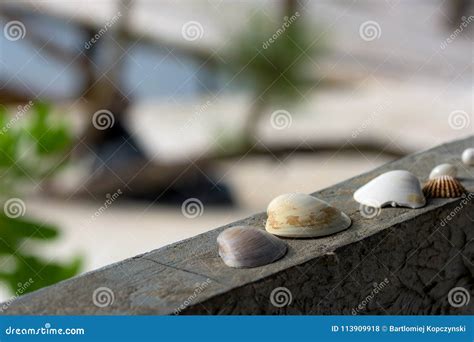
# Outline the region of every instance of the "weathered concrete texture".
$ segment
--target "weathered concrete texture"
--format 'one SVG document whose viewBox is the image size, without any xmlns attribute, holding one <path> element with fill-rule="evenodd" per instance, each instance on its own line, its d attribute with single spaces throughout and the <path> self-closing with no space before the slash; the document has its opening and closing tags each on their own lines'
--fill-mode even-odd
<svg viewBox="0 0 474 342">
<path fill-rule="evenodd" d="M 264 227 L 265 214 L 260 214 L 209 232 L 124 261 L 21 297 L 14 301 L 4 313 L 10 314 L 172 314 L 177 310 L 183 314 L 453 314 L 474 314 L 474 298 L 460 308 L 454 307 L 448 303 L 448 292 L 455 287 L 463 287 L 469 297 L 473 297 L 474 283 L 474 197 L 469 196 L 465 199 L 443 199 L 429 200 L 427 206 L 420 209 L 384 208 L 376 218 L 368 219 L 359 215 L 359 205 L 351 198 L 354 190 L 382 172 L 397 169 L 413 171 L 424 182 L 432 167 L 443 162 L 450 162 L 458 166 L 460 176 L 467 190 L 474 191 L 474 167 L 466 167 L 460 161 L 461 152 L 467 147 L 474 146 L 474 136 L 466 139 L 441 146 L 397 161 L 314 194 L 345 211 L 353 221 L 351 228 L 338 234 L 320 239 L 288 239 L 289 251 L 284 258 L 273 264 L 252 269 L 234 269 L 226 267 L 218 256 L 215 240 L 218 234 L 227 227 L 244 223 Z M 114 302 L 102 308 L 93 304 L 93 292 L 100 287 L 106 287 L 113 291 Z M 285 287 L 291 292 L 292 302 L 280 308 L 272 304 L 271 293 L 276 287 Z M 445 218 L 452 213 L 453 217 L 448 222 Z"/>
<path fill-rule="evenodd" d="M 291 268 L 276 275 L 212 298 L 185 311 L 188 314 L 376 314 L 463 314 L 474 313 L 474 303 L 458 308 L 451 307 L 447 300 L 447 294 L 453 287 L 461 286 L 472 291 L 474 268 L 474 214 L 472 221 L 465 215 L 457 215 L 453 221 L 443 227 L 438 223 L 459 205 L 456 202 L 391 227 L 379 233 L 320 257 Z M 270 300 L 272 290 L 278 287 L 287 287 L 292 295 L 292 303 L 282 308 L 275 307 Z M 463 210 L 473 212 L 474 205 L 472 203 Z"/>
</svg>

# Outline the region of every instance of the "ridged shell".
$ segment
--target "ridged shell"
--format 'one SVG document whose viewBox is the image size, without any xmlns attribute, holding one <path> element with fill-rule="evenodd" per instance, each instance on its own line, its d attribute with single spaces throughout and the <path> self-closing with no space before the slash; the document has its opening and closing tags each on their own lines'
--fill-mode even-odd
<svg viewBox="0 0 474 342">
<path fill-rule="evenodd" d="M 273 262 L 281 258 L 286 254 L 287 248 L 287 244 L 283 241 L 261 229 L 249 226 L 237 226 L 224 230 L 217 238 L 217 242 L 220 256 L 227 266 L 237 268 L 248 268 L 262 266 Z"/>
<path fill-rule="evenodd" d="M 447 163 L 438 165 L 430 172 L 429 179 L 433 179 L 442 176 L 446 175 L 447 176 L 456 177 L 457 175 L 457 170 L 455 166 Z"/>
<path fill-rule="evenodd" d="M 474 148 L 469 148 L 465 150 L 464 150 L 462 154 L 462 160 L 464 164 L 472 166 L 474 165 Z"/>
<path fill-rule="evenodd" d="M 387 205 L 415 208 L 419 208 L 424 206 L 426 201 L 422 191 L 420 183 L 417 177 L 410 172 L 403 170 L 396 170 L 384 173 L 373 179 L 355 192 L 353 197 L 357 202 L 370 207 L 381 208 Z"/>
<path fill-rule="evenodd" d="M 466 191 L 462 184 L 456 179 L 450 176 L 441 176 L 430 180 L 423 186 L 423 191 L 426 197 L 437 198 L 454 198 L 461 197 Z"/>
<path fill-rule="evenodd" d="M 318 237 L 333 234 L 348 228 L 351 224 L 350 218 L 344 213 L 338 209 L 333 207 L 326 202 L 309 195 L 300 193 L 292 193 L 278 196 L 269 203 L 267 210 L 267 214 L 266 229 L 269 233 L 280 236 L 297 238 Z"/>
</svg>

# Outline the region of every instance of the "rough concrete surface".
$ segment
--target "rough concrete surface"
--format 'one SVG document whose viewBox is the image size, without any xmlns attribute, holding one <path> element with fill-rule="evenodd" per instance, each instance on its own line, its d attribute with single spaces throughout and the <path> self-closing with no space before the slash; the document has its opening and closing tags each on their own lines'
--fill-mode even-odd
<svg viewBox="0 0 474 342">
<path fill-rule="evenodd" d="M 474 314 L 474 224 L 473 197 L 428 200 L 427 206 L 419 209 L 385 208 L 374 219 L 365 218 L 359 214 L 359 206 L 352 198 L 353 191 L 384 171 L 403 169 L 413 172 L 424 182 L 433 166 L 445 162 L 456 164 L 463 184 L 470 191 L 474 191 L 474 167 L 463 166 L 459 156 L 465 148 L 474 146 L 474 136 L 404 158 L 316 193 L 314 195 L 345 211 L 354 222 L 349 229 L 334 235 L 318 239 L 287 239 L 289 250 L 284 258 L 270 265 L 249 269 L 233 269 L 225 266 L 217 254 L 216 237 L 225 228 L 244 223 L 263 227 L 267 215 L 262 213 L 174 244 L 68 280 L 21 297 L 9 304 L 3 314 L 98 314 L 301 314 Z M 450 290 L 457 287 L 464 288 L 465 304 L 459 307 L 451 305 L 448 300 Z M 109 288 L 109 298 L 103 306 L 94 304 L 94 291 L 103 287 Z M 272 296 L 272 291 L 283 286 L 285 293 Z"/>
</svg>

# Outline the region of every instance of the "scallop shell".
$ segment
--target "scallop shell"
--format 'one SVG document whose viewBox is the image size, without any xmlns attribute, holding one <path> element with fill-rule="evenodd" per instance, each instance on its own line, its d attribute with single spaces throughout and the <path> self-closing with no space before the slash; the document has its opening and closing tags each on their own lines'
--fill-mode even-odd
<svg viewBox="0 0 474 342">
<path fill-rule="evenodd" d="M 364 205 L 372 207 L 380 208 L 387 205 L 415 208 L 419 208 L 424 206 L 426 201 L 422 191 L 420 183 L 417 177 L 410 172 L 403 170 L 396 170 L 381 174 L 357 190 L 353 196 L 356 201 Z"/>
<path fill-rule="evenodd" d="M 462 160 L 464 164 L 472 166 L 474 165 L 474 148 L 469 148 L 465 150 L 464 150 L 462 154 Z"/>
<path fill-rule="evenodd" d="M 299 193 L 292 193 L 278 196 L 269 203 L 267 210 L 268 218 L 266 222 L 266 230 L 272 234 L 284 237 L 302 238 L 309 237 L 318 237 L 332 234 L 348 228 L 351 224 L 351 220 L 345 213 L 325 202 L 310 195 Z"/>
<path fill-rule="evenodd" d="M 431 172 L 429 176 L 429 179 L 433 179 L 442 176 L 446 175 L 447 176 L 456 177 L 457 175 L 457 170 L 455 166 L 451 164 L 445 163 L 446 164 L 441 164 L 436 166 Z"/>
<path fill-rule="evenodd" d="M 466 191 L 462 184 L 456 179 L 450 176 L 441 176 L 430 180 L 423 186 L 423 191 L 426 197 L 439 198 L 454 198 L 461 197 Z"/>
<path fill-rule="evenodd" d="M 248 268 L 262 266 L 273 262 L 281 258 L 286 254 L 287 248 L 287 244 L 283 241 L 261 229 L 256 227 L 244 226 L 237 226 L 224 230 L 217 238 L 219 255 L 227 266 L 237 268 Z"/>
</svg>

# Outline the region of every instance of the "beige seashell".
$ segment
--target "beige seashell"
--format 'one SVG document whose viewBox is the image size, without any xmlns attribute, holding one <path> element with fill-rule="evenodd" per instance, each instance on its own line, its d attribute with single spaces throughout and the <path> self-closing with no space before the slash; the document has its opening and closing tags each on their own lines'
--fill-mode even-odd
<svg viewBox="0 0 474 342">
<path fill-rule="evenodd" d="M 351 224 L 350 218 L 343 212 L 327 203 L 310 195 L 299 193 L 281 195 L 272 200 L 268 206 L 267 213 L 266 230 L 272 234 L 284 237 L 302 238 L 309 237 L 318 237 L 333 234 L 348 228 Z"/>
<path fill-rule="evenodd" d="M 219 255 L 227 266 L 237 268 L 248 268 L 262 266 L 273 262 L 283 257 L 287 251 L 287 244 L 283 241 L 261 229 L 249 226 L 237 226 L 225 230 L 218 235 L 217 242 L 219 250 Z"/>
<path fill-rule="evenodd" d="M 423 188 L 423 192 L 426 197 L 437 198 L 454 198 L 461 197 L 466 191 L 462 184 L 456 179 L 450 176 L 441 176 L 430 180 L 425 184 Z"/>
</svg>

